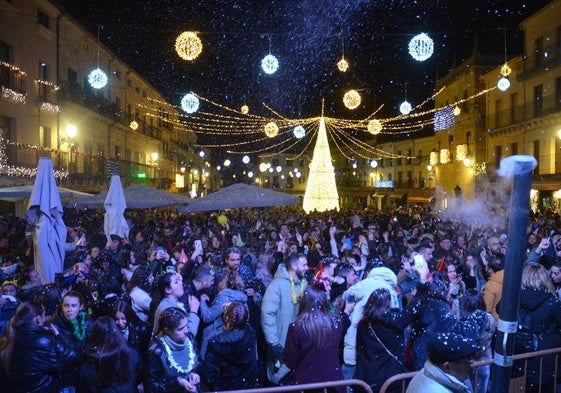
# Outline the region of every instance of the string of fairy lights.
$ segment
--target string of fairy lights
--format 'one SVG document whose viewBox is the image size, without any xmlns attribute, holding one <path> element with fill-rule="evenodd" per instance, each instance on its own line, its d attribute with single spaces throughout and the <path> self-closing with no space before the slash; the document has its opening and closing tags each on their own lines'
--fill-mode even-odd
<svg viewBox="0 0 561 393">
<path fill-rule="evenodd" d="M 406 99 L 400 106 L 400 114 L 389 118 L 377 118 L 382 105 L 364 119 L 356 120 L 327 117 L 323 112 L 321 117 L 301 118 L 287 118 L 268 106 L 263 104 L 270 113 L 269 117 L 251 113 L 246 103 L 238 110 L 191 92 L 184 95 L 179 106 L 147 96 L 147 104 L 139 104 L 146 116 L 161 119 L 178 127 L 201 136 L 217 136 L 212 143 L 199 144 L 200 148 L 223 149 L 229 154 L 239 155 L 258 154 L 266 156 L 288 152 L 295 153 L 297 158 L 310 147 L 313 139 L 317 136 L 320 120 L 324 119 L 329 136 L 337 149 L 345 158 L 358 157 L 374 160 L 385 158 L 415 158 L 391 153 L 370 145 L 353 134 L 360 132 L 376 135 L 402 135 L 414 133 L 435 123 L 435 114 L 443 108 L 425 108 L 443 91 L 444 87 L 418 105 L 412 106 Z M 203 51 L 203 42 L 196 31 L 184 31 L 176 38 L 175 49 L 179 57 L 186 61 L 195 61 Z M 411 39 L 408 46 L 408 52 L 415 61 L 422 62 L 433 56 L 434 42 L 426 33 L 419 33 Z M 98 28 L 97 67 L 88 74 L 88 81 L 94 89 L 103 89 L 107 84 L 108 78 L 99 65 L 99 32 Z M 281 64 L 271 50 L 271 38 L 269 35 L 269 52 L 262 60 L 261 67 L 266 74 L 274 74 Z M 358 89 L 350 89 L 344 93 L 342 101 L 347 109 L 354 110 L 361 105 L 362 97 Z M 17 104 L 26 105 L 26 95 L 3 86 L 0 95 L 1 99 Z M 459 105 L 497 87 L 493 87 L 457 101 L 450 105 L 452 116 L 459 116 Z M 54 115 L 60 112 L 59 105 L 43 101 L 40 107 L 41 111 Z M 336 65 L 340 72 L 347 72 L 350 66 L 343 47 L 342 56 Z M 24 79 L 27 74 L 17 66 L 6 62 L 0 62 L 0 66 L 5 67 Z M 179 114 L 176 120 L 162 117 L 162 105 Z M 505 63 L 501 69 L 502 83 L 499 88 L 503 89 L 510 70 L 505 58 Z M 35 82 L 58 92 L 61 88 L 50 81 L 35 79 Z M 131 128 L 136 129 L 139 123 L 131 122 Z M 213 110 L 200 110 L 209 105 Z"/>
</svg>

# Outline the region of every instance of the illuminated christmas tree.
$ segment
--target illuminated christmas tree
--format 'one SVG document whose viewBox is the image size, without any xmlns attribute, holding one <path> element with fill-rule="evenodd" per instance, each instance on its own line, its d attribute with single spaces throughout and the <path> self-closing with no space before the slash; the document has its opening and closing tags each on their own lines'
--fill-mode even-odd
<svg viewBox="0 0 561 393">
<path fill-rule="evenodd" d="M 312 159 L 305 193 L 303 203 L 303 209 L 308 213 L 314 210 L 320 212 L 334 209 L 339 210 L 339 199 L 335 179 L 334 167 L 332 163 L 326 130 L 325 121 L 322 116 L 320 119 L 319 129 Z"/>
</svg>

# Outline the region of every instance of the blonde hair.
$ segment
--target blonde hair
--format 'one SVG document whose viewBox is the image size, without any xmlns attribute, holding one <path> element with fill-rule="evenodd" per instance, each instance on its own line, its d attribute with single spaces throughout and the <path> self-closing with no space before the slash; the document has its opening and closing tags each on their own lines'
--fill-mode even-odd
<svg viewBox="0 0 561 393">
<path fill-rule="evenodd" d="M 551 294 L 555 295 L 555 288 L 552 281 L 548 271 L 545 268 L 545 267 L 537 263 L 532 263 L 524 267 L 522 274 L 522 288 L 530 288 L 546 292 L 550 292 Z"/>
</svg>

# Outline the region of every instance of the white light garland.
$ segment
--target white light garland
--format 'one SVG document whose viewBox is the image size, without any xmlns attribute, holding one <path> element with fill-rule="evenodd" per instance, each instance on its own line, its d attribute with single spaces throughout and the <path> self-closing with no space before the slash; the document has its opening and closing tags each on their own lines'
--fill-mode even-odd
<svg viewBox="0 0 561 393">
<path fill-rule="evenodd" d="M 194 94 L 188 93 L 182 98 L 181 102 L 181 106 L 184 111 L 189 114 L 191 114 L 195 112 L 199 109 L 199 100 Z"/>
<path fill-rule="evenodd" d="M 410 42 L 408 47 L 410 55 L 416 60 L 421 62 L 426 60 L 432 56 L 434 48 L 434 43 L 432 39 L 425 33 L 421 33 L 412 38 Z"/>
<path fill-rule="evenodd" d="M 164 339 L 160 337 L 159 340 L 162 344 L 166 352 L 167 358 L 169 362 L 171 367 L 179 373 L 185 375 L 192 371 L 195 364 L 195 352 L 191 343 L 188 338 L 185 342 L 189 352 L 189 360 L 187 365 L 184 369 L 177 363 L 173 357 L 171 349 L 167 344 Z"/>
<path fill-rule="evenodd" d="M 279 63 L 276 57 L 270 54 L 263 58 L 261 62 L 261 66 L 263 70 L 266 74 L 272 74 L 276 72 L 279 66 Z"/>
<path fill-rule="evenodd" d="M 21 93 L 19 93 L 9 88 L 4 87 L 2 86 L 1 94 L 1 98 L 6 101 L 16 104 L 20 104 L 21 105 L 25 104 L 26 100 L 26 95 Z"/>
<path fill-rule="evenodd" d="M 89 73 L 88 77 L 88 81 L 93 88 L 98 89 L 104 88 L 107 84 L 108 80 L 108 78 L 104 71 L 103 72 L 100 68 L 96 68 Z"/>
<path fill-rule="evenodd" d="M 60 110 L 59 106 L 51 103 L 45 102 L 44 101 L 41 105 L 40 110 L 43 112 L 54 115 L 60 112 Z"/>
</svg>

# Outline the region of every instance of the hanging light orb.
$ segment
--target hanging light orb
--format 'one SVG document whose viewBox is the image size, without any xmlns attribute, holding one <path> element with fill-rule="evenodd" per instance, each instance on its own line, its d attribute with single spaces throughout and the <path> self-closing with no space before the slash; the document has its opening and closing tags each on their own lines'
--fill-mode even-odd
<svg viewBox="0 0 561 393">
<path fill-rule="evenodd" d="M 247 105 L 243 105 L 241 108 L 241 113 L 244 114 L 248 114 L 249 112 L 249 107 Z"/>
<path fill-rule="evenodd" d="M 343 102 L 346 108 L 353 110 L 357 108 L 360 105 L 361 101 L 361 97 L 359 93 L 355 90 L 350 90 L 345 93 L 343 98 Z"/>
<path fill-rule="evenodd" d="M 96 89 L 100 89 L 106 86 L 108 82 L 108 78 L 104 71 L 103 72 L 100 68 L 96 68 L 89 73 L 88 77 L 88 81 L 92 87 Z"/>
<path fill-rule="evenodd" d="M 134 119 L 133 122 L 132 120 L 129 126 L 132 130 L 137 130 L 139 126 L 138 121 L 137 123 Z"/>
<path fill-rule="evenodd" d="M 267 171 L 268 168 L 266 163 L 261 163 L 259 166 L 260 173 L 261 172 L 263 172 Z"/>
<path fill-rule="evenodd" d="M 454 117 L 455 116 L 459 116 L 461 113 L 461 108 L 457 105 L 456 105 L 453 110 Z"/>
<path fill-rule="evenodd" d="M 378 164 L 376 160 L 372 160 L 370 163 L 371 167 L 373 168 L 377 168 Z"/>
<path fill-rule="evenodd" d="M 189 114 L 191 114 L 195 112 L 199 109 L 199 100 L 194 94 L 188 93 L 182 98 L 181 102 L 181 106 L 184 111 Z"/>
<path fill-rule="evenodd" d="M 337 66 L 340 72 L 345 72 L 347 71 L 349 67 L 349 63 L 347 61 L 343 56 L 337 63 Z"/>
<path fill-rule="evenodd" d="M 267 136 L 267 137 L 271 138 L 275 137 L 278 133 L 279 129 L 275 122 L 270 122 L 266 124 L 264 128 L 264 131 Z"/>
<path fill-rule="evenodd" d="M 231 161 L 228 159 L 226 159 L 223 163 L 224 167 L 229 167 L 231 165 Z"/>
<path fill-rule="evenodd" d="M 434 43 L 432 39 L 425 33 L 421 33 L 412 38 L 410 42 L 408 47 L 410 55 L 416 60 L 421 62 L 426 60 L 432 56 L 434 48 Z"/>
<path fill-rule="evenodd" d="M 305 130 L 303 126 L 299 125 L 294 128 L 293 133 L 294 136 L 299 139 L 303 138 L 305 135 Z"/>
<path fill-rule="evenodd" d="M 175 44 L 175 49 L 178 54 L 182 59 L 187 60 L 194 60 L 201 54 L 203 45 L 201 41 L 196 32 L 187 31 L 180 34 L 177 38 Z"/>
<path fill-rule="evenodd" d="M 251 178 L 255 175 L 254 174 L 252 171 L 249 171 L 247 174 L 248 177 Z"/>
<path fill-rule="evenodd" d="M 508 78 L 504 76 L 500 78 L 497 84 L 498 89 L 502 91 L 506 91 L 510 86 L 510 82 Z"/>
<path fill-rule="evenodd" d="M 261 66 L 263 70 L 266 74 L 272 74 L 276 72 L 279 66 L 279 63 L 276 57 L 270 54 L 263 58 L 261 62 Z"/>
<path fill-rule="evenodd" d="M 407 101 L 403 101 L 400 105 L 399 109 L 401 114 L 406 115 L 407 115 L 411 112 L 412 108 L 411 104 Z"/>
<path fill-rule="evenodd" d="M 376 135 L 380 133 L 383 128 L 382 124 L 379 120 L 375 119 L 368 121 L 368 123 L 367 128 L 368 132 L 374 135 Z"/>
<path fill-rule="evenodd" d="M 276 166 L 275 171 L 280 173 L 282 171 L 282 167 L 279 165 L 280 166 Z"/>
<path fill-rule="evenodd" d="M 242 161 L 244 164 L 248 164 L 250 161 L 250 157 L 248 155 L 244 155 L 242 159 Z"/>
<path fill-rule="evenodd" d="M 509 76 L 511 74 L 512 70 L 508 64 L 506 63 L 502 65 L 500 70 L 500 74 L 505 77 Z"/>
</svg>

